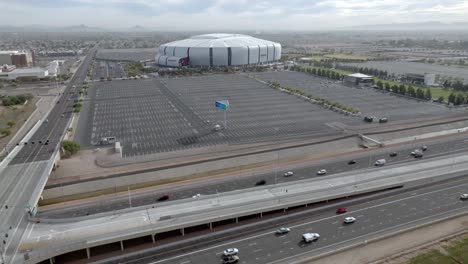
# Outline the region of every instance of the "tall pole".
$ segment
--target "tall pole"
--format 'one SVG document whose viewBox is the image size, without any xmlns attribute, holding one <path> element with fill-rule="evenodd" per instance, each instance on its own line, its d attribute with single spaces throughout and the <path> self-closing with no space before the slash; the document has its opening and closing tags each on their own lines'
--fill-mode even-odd
<svg viewBox="0 0 468 264">
<path fill-rule="evenodd" d="M 130 188 L 128 185 L 128 191 L 129 203 L 130 209 L 132 206 L 131 199 L 131 195 Z"/>
<path fill-rule="evenodd" d="M 226 115 L 227 110 L 228 109 L 224 110 L 224 127 L 226 130 L 227 126 Z"/>
</svg>

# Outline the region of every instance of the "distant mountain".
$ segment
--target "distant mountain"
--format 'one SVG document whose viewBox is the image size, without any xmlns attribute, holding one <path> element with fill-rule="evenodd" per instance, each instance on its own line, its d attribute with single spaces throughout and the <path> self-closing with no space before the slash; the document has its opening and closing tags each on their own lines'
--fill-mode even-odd
<svg viewBox="0 0 468 264">
<path fill-rule="evenodd" d="M 387 24 L 365 25 L 355 26 L 351 27 L 347 27 L 346 29 L 359 30 L 468 30 L 468 22 L 450 23 L 444 23 L 437 21 L 427 21 L 429 22 L 407 23 L 397 23 Z"/>
<path fill-rule="evenodd" d="M 0 25 L 0 32 L 95 32 L 110 31 L 108 30 L 95 27 L 90 27 L 83 24 L 79 25 L 63 27 L 59 27 L 42 25 L 33 24 L 33 25 L 18 26 L 4 25 Z"/>
<path fill-rule="evenodd" d="M 86 25 L 82 24 L 81 25 L 77 25 L 65 27 L 62 29 L 65 29 L 67 31 L 87 32 L 99 32 L 106 31 L 106 30 L 96 27 L 90 27 Z"/>
</svg>

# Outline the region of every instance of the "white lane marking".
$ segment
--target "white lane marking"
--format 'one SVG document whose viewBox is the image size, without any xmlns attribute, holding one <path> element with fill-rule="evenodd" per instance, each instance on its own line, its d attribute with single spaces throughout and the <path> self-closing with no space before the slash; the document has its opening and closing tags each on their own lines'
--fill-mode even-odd
<svg viewBox="0 0 468 264">
<path fill-rule="evenodd" d="M 257 252 L 263 250 L 261 249 L 256 249 L 258 250 L 254 250 L 253 252 Z"/>
<path fill-rule="evenodd" d="M 183 261 L 185 262 L 181 262 L 180 264 L 190 263 L 192 261 Z"/>
<path fill-rule="evenodd" d="M 283 244 L 287 244 L 292 242 L 290 241 L 287 241 L 283 242 Z"/>
<path fill-rule="evenodd" d="M 155 264 L 164 262 L 170 260 L 172 260 L 189 255 L 202 252 L 221 247 L 225 247 L 225 246 L 234 244 L 271 234 L 275 234 L 274 230 L 273 232 L 269 232 L 256 235 L 249 237 L 244 238 L 230 242 L 202 249 L 186 253 L 176 256 L 171 257 L 157 261 L 149 263 L 150 264 Z M 359 212 L 390 204 L 398 203 L 402 201 L 413 199 L 418 197 L 426 195 L 430 195 L 434 193 L 441 192 L 453 189 L 458 189 L 462 186 L 468 185 L 467 183 L 460 185 L 449 187 L 428 192 L 391 201 L 376 205 L 365 208 L 355 210 L 354 212 Z M 320 219 L 314 220 L 309 222 L 298 224 L 289 228 L 296 228 L 314 223 L 320 222 L 326 220 L 332 219 L 338 217 L 342 216 L 333 216 L 327 217 Z M 375 233 L 380 232 L 387 229 L 380 229 L 382 230 L 374 232 Z M 457 209 L 452 211 L 460 210 L 460 208 Z M 373 225 L 370 226 L 372 229 Z M 374 234 L 371 233 L 367 235 Z M 407 224 L 412 222 L 408 222 Z"/>
<path fill-rule="evenodd" d="M 338 221 L 336 221 L 331 224 L 336 224 L 340 222 Z"/>
<path fill-rule="evenodd" d="M 249 244 L 249 246 L 257 245 L 257 243 L 251 243 L 253 244 Z"/>
</svg>

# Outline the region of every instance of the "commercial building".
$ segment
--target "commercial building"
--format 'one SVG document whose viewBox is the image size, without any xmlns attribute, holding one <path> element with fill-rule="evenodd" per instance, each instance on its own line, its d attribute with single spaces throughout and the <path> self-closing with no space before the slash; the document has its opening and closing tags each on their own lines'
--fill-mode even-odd
<svg viewBox="0 0 468 264">
<path fill-rule="evenodd" d="M 368 86 L 372 85 L 373 81 L 373 76 L 371 76 L 359 73 L 356 73 L 352 74 L 344 76 L 343 80 L 343 84 L 349 86 Z"/>
<path fill-rule="evenodd" d="M 188 66 L 203 67 L 215 67 L 236 66 L 266 64 L 280 60 L 282 48 L 280 44 L 266 40 L 255 38 L 247 35 L 233 34 L 207 34 L 203 35 L 199 35 L 186 39 L 164 44 L 159 47 L 159 53 L 155 59 L 157 64 L 161 66 L 174 67 Z"/>
<path fill-rule="evenodd" d="M 407 83 L 411 84 L 420 85 L 434 86 L 435 84 L 436 75 L 433 73 L 426 73 L 424 74 L 405 74 L 401 79 L 401 81 Z"/>
<path fill-rule="evenodd" d="M 36 68 L 24 68 L 14 69 L 10 71 L 4 71 L 0 72 L 0 78 L 4 79 L 13 80 L 18 80 L 16 79 L 25 80 L 32 80 L 30 81 L 43 79 L 49 76 L 48 70 L 47 69 L 35 67 Z"/>
<path fill-rule="evenodd" d="M 23 51 L 19 51 L 17 50 L 15 51 L 0 51 L 0 65 L 14 65 L 17 67 L 30 67 L 34 65 L 34 57 L 32 52 Z"/>
</svg>

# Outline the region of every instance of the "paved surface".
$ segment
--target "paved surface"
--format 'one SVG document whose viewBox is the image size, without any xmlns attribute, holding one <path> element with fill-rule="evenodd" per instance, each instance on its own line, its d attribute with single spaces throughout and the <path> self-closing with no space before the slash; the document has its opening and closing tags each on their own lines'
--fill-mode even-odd
<svg viewBox="0 0 468 264">
<path fill-rule="evenodd" d="M 300 257 L 311 256 L 354 244 L 360 243 L 383 234 L 405 228 L 411 225 L 417 225 L 458 211 L 468 211 L 468 202 L 459 200 L 459 194 L 468 191 L 468 179 L 463 179 L 458 181 L 447 183 L 364 203 L 348 206 L 348 214 L 336 215 L 333 210 L 316 216 L 312 218 L 302 219 L 293 222 L 289 220 L 281 226 L 291 227 L 291 232 L 285 235 L 277 235 L 273 232 L 282 225 L 273 226 L 270 230 L 256 233 L 251 233 L 235 240 L 227 239 L 221 243 L 204 245 L 205 246 L 179 250 L 176 254 L 162 254 L 132 261 L 119 263 L 175 263 L 179 264 L 200 263 L 220 263 L 222 251 L 232 247 L 239 249 L 240 263 L 250 264 L 271 263 L 290 263 Z M 367 245 L 354 251 L 354 254 L 348 254 L 346 259 L 334 259 L 342 262 L 327 262 L 330 263 L 366 263 L 370 260 L 361 258 L 362 250 L 368 250 Z M 307 244 L 301 241 L 302 233 L 315 232 L 321 234 L 318 241 Z M 352 216 L 357 219 L 355 223 L 347 225 L 343 223 L 344 217 Z M 322 263 L 321 259 L 313 262 Z M 359 258 L 362 262 L 354 261 Z"/>
<path fill-rule="evenodd" d="M 115 78 L 122 78 L 126 77 L 125 71 L 124 70 L 119 62 L 96 60 L 98 61 L 95 61 L 92 73 L 92 79 L 95 80 L 100 80 L 101 77 L 107 79 L 108 77 Z"/>
<path fill-rule="evenodd" d="M 111 60 L 134 61 L 139 61 L 154 60 L 157 52 L 159 48 L 144 48 L 122 49 L 99 49 L 97 55 L 97 59 Z"/>
<path fill-rule="evenodd" d="M 39 224 L 29 223 L 23 237 L 23 246 L 32 248 L 30 255 L 33 260 L 38 256 L 45 256 L 65 250 L 69 251 L 75 249 L 123 239 L 127 236 L 133 237 L 187 225 L 205 219 L 205 221 L 230 219 L 243 212 L 255 213 L 264 208 L 283 208 L 300 201 L 322 201 L 327 198 L 368 191 L 378 186 L 392 186 L 397 183 L 427 179 L 454 177 L 466 175 L 468 155 L 462 156 L 449 156 L 428 161 L 419 164 L 398 166 L 376 170 L 367 169 L 360 172 L 343 173 L 340 177 L 317 179 L 241 192 L 235 192 L 177 202 L 168 202 L 156 208 L 149 208 L 116 214 L 109 214 L 85 220 L 62 223 L 48 224 L 43 221 Z M 428 204 L 437 204 L 435 212 L 445 214 L 454 209 L 468 209 L 468 203 L 460 203 L 457 196 L 468 187 L 468 182 L 464 181 L 449 189 L 436 188 L 435 194 L 426 194 L 418 196 L 426 198 L 423 208 L 418 202 L 412 203 L 394 199 L 386 204 L 393 206 L 382 211 L 363 209 L 359 211 L 352 209 L 359 221 L 351 227 L 367 226 L 365 232 L 381 230 L 385 227 L 398 226 L 398 221 L 421 220 L 421 211 L 425 216 L 434 215 L 434 211 L 426 210 Z M 311 230 L 316 230 L 322 233 L 322 238 L 330 239 L 340 225 L 340 217 L 333 222 L 326 218 L 319 224 L 315 223 Z M 350 230 L 340 230 L 341 236 L 354 238 L 355 233 Z M 220 248 L 216 248 L 216 252 L 210 251 L 208 261 L 220 261 L 215 257 Z M 367 212 L 373 212 L 364 218 L 375 219 L 367 224 L 361 215 Z M 397 212 L 411 212 L 413 216 L 399 217 Z M 237 243 L 220 245 L 221 247 L 237 246 Z M 293 230 L 304 231 L 296 226 L 292 226 Z M 246 252 L 243 244 L 239 244 L 240 249 Z M 284 253 L 274 248 L 274 253 Z M 444 206 L 439 205 L 440 201 L 444 201 Z M 315 243 L 306 247 L 316 247 Z M 160 219 L 169 216 L 169 220 Z M 300 246 L 300 241 L 294 241 Z M 201 257 L 199 252 L 195 257 Z M 319 243 L 327 240 L 321 239 Z"/>
<path fill-rule="evenodd" d="M 168 194 L 171 200 L 190 198 L 198 194 L 207 195 L 255 187 L 256 183 L 262 180 L 266 181 L 265 185 L 271 185 L 276 183 L 290 182 L 317 177 L 323 177 L 316 174 L 318 170 L 327 169 L 327 176 L 343 172 L 357 170 L 374 166 L 374 162 L 379 159 L 385 158 L 387 162 L 387 166 L 408 162 L 416 163 L 422 161 L 411 156 L 410 152 L 416 148 L 422 146 L 421 142 L 416 144 L 405 145 L 388 149 L 384 149 L 362 154 L 347 155 L 346 157 L 341 157 L 318 161 L 297 167 L 280 167 L 276 170 L 261 173 L 247 174 L 243 174 L 239 170 L 239 175 L 218 179 L 211 179 L 207 181 L 192 183 L 187 186 L 164 188 L 164 190 L 152 190 L 143 192 L 139 191 L 130 191 L 130 197 L 132 206 L 150 205 L 159 205 L 157 199 L 163 195 Z M 40 217 L 57 218 L 65 218 L 77 216 L 82 216 L 128 208 L 130 205 L 130 201 L 128 195 L 124 195 L 117 197 L 112 197 L 102 198 L 96 203 L 77 205 L 68 205 L 64 208 L 52 209 L 37 213 Z M 424 143 L 428 148 L 423 159 L 431 158 L 459 152 L 461 153 L 468 150 L 468 144 L 465 136 L 433 142 Z M 291 177 L 283 177 L 284 172 L 290 171 L 294 171 L 295 175 Z M 389 153 L 395 151 L 399 153 L 397 157 L 390 157 Z M 356 164 L 348 165 L 349 160 L 356 160 Z"/>
<path fill-rule="evenodd" d="M 444 116 L 461 113 L 461 110 L 455 109 L 450 109 L 443 105 L 437 104 L 430 102 L 420 102 L 413 99 L 392 95 L 384 92 L 379 92 L 372 88 L 360 89 L 348 87 L 336 82 L 302 73 L 286 71 L 278 72 L 264 72 L 254 74 L 263 79 L 269 81 L 275 81 L 285 86 L 296 88 L 316 96 L 340 103 L 348 107 L 358 108 L 362 112 L 363 116 L 370 115 L 378 117 L 388 117 L 390 122 L 397 120 L 408 120 L 418 118 Z"/>
<path fill-rule="evenodd" d="M 310 138 L 314 136 L 340 134 L 343 130 L 334 125 L 354 119 L 328 110 L 268 87 L 244 76 L 238 75 L 217 75 L 213 77 L 185 78 L 170 80 L 151 79 L 139 80 L 126 80 L 115 82 L 99 82 L 94 84 L 89 93 L 89 102 L 85 104 L 92 118 L 80 118 L 77 136 L 82 146 L 96 145 L 102 137 L 114 136 L 123 145 L 123 156 L 127 157 L 162 152 L 167 152 L 190 148 L 220 144 L 234 144 L 249 143 L 282 138 Z M 214 101 L 228 99 L 231 106 L 227 114 L 227 129 L 219 131 L 212 131 L 215 124 L 223 124 L 224 112 L 214 107 Z"/>
</svg>

